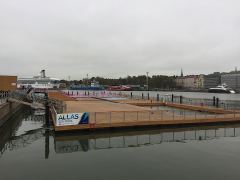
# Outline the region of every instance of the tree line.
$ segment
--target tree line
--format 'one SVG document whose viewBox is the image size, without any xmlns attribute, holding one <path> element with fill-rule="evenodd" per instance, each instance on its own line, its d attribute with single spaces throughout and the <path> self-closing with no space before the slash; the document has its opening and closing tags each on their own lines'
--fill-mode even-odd
<svg viewBox="0 0 240 180">
<path fill-rule="evenodd" d="M 93 77 L 89 79 L 84 79 L 79 81 L 75 80 L 68 82 L 70 81 L 61 80 L 62 83 L 66 83 L 67 85 L 68 86 L 72 84 L 77 85 L 83 84 L 88 85 L 94 80 L 99 82 L 100 85 L 107 86 L 111 86 L 130 85 L 134 85 L 142 87 L 146 87 L 147 83 L 147 76 L 145 75 L 140 75 L 138 76 L 128 76 L 124 78 L 109 78 L 97 77 Z M 155 75 L 148 77 L 148 84 L 149 90 L 154 89 L 175 89 L 176 87 L 176 81 L 175 83 L 176 76 Z"/>
</svg>

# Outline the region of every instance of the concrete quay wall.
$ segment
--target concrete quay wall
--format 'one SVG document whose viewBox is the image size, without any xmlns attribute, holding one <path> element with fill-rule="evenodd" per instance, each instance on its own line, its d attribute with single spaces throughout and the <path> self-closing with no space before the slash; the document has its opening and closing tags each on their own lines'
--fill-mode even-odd
<svg viewBox="0 0 240 180">
<path fill-rule="evenodd" d="M 17 103 L 6 102 L 6 103 L 0 105 L 0 127 L 15 113 L 20 110 L 21 106 L 22 108 L 23 106 L 24 105 Z"/>
</svg>

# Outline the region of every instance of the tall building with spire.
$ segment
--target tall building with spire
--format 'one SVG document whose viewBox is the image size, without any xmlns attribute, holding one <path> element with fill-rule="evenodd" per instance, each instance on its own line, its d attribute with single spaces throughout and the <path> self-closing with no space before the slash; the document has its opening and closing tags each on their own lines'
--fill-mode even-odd
<svg viewBox="0 0 240 180">
<path fill-rule="evenodd" d="M 181 67 L 181 77 L 183 77 L 183 69 Z"/>
</svg>

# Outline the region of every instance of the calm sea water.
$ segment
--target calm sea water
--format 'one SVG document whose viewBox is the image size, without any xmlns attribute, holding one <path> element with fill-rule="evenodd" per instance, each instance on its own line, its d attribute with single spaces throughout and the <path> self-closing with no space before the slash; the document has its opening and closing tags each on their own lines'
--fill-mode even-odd
<svg viewBox="0 0 240 180">
<path fill-rule="evenodd" d="M 240 100 L 240 94 L 229 94 L 215 93 L 211 93 L 193 92 L 183 92 L 165 91 L 148 91 L 150 92 L 144 91 L 133 91 L 133 95 L 138 95 L 140 96 L 143 92 L 146 96 L 148 92 L 149 93 L 151 97 L 157 97 L 157 93 L 158 94 L 161 96 L 171 95 L 174 94 L 176 96 L 182 96 L 188 98 L 193 98 L 208 99 L 212 99 L 214 95 L 217 99 L 218 98 L 221 100 Z M 126 93 L 132 93 L 129 91 L 127 92 L 123 92 Z"/>
<path fill-rule="evenodd" d="M 208 99 L 212 99 L 214 95 L 215 97 L 220 99 L 221 100 L 229 100 L 236 101 L 234 100 L 240 101 L 240 94 L 229 94 L 215 93 L 211 93 L 193 92 L 183 92 L 167 91 L 104 91 L 107 93 L 115 93 L 119 94 L 119 93 L 131 95 L 129 94 L 132 92 L 133 96 L 141 96 L 142 94 L 143 93 L 146 99 L 148 92 L 149 94 L 149 96 L 152 97 L 156 98 L 158 93 L 160 97 L 172 96 L 170 95 L 174 94 L 174 96 L 182 96 L 186 98 L 191 98 Z M 69 92 L 71 96 L 72 92 L 75 96 L 76 95 L 78 91 L 79 94 L 84 94 L 85 92 L 86 91 L 78 90 L 64 90 L 65 93 Z M 98 94 L 101 95 L 101 91 L 88 91 L 92 94 L 93 92 Z"/>
<path fill-rule="evenodd" d="M 208 179 L 239 179 L 240 175 L 239 167 L 240 161 L 240 124 L 215 126 L 178 128 L 168 129 L 159 128 L 157 129 L 135 129 L 91 132 L 67 134 L 55 134 L 51 129 L 43 128 L 44 116 L 34 116 L 30 111 L 26 109 L 21 114 L 17 115 L 2 128 L 0 130 L 0 177 L 2 180 L 15 179 L 54 180 L 77 179 L 92 180 L 101 179 L 105 180 L 136 179 L 140 180 L 159 179 L 195 179 L 199 180 Z"/>
</svg>

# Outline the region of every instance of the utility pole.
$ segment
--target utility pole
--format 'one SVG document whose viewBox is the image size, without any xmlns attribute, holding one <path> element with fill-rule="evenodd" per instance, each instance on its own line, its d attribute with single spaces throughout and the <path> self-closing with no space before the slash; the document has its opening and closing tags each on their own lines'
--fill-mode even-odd
<svg viewBox="0 0 240 180">
<path fill-rule="evenodd" d="M 147 92 L 149 90 L 149 86 L 148 77 L 149 72 L 146 72 L 147 76 L 146 78 L 147 84 Z"/>
<path fill-rule="evenodd" d="M 88 85 L 88 75 L 87 73 L 86 85 Z"/>
</svg>

